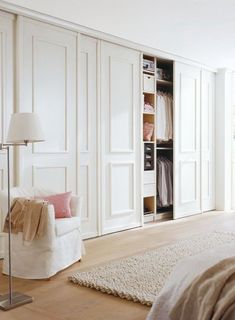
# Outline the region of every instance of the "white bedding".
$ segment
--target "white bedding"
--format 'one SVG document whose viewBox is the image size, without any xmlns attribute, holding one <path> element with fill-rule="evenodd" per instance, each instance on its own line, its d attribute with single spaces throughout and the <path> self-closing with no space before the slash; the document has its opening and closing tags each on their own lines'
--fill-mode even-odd
<svg viewBox="0 0 235 320">
<path fill-rule="evenodd" d="M 235 244 L 228 244 L 230 245 L 225 245 L 218 248 L 206 251 L 201 254 L 184 259 L 179 262 L 174 269 L 165 285 L 161 291 L 157 299 L 153 305 L 148 315 L 146 320 L 170 320 L 169 314 L 172 309 L 181 295 L 184 291 L 189 285 L 198 275 L 202 273 L 215 264 L 224 259 L 230 257 L 235 257 Z M 232 316 L 231 319 L 235 319 L 235 315 Z"/>
</svg>

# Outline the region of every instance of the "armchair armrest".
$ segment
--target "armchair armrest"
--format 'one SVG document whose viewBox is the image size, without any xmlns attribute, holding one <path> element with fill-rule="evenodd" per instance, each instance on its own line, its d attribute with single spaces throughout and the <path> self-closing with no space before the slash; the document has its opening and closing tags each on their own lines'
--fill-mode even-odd
<svg viewBox="0 0 235 320">
<path fill-rule="evenodd" d="M 48 211 L 46 223 L 46 228 L 44 236 L 42 238 L 36 239 L 33 241 L 35 245 L 39 246 L 42 248 L 48 249 L 52 250 L 54 246 L 55 242 L 56 235 L 55 234 L 55 217 L 54 206 L 50 204 L 48 206 Z"/>
<path fill-rule="evenodd" d="M 81 196 L 78 196 L 72 195 L 70 206 L 71 210 L 71 215 L 74 217 L 79 217 L 79 216 L 81 217 L 82 202 L 83 200 Z"/>
</svg>

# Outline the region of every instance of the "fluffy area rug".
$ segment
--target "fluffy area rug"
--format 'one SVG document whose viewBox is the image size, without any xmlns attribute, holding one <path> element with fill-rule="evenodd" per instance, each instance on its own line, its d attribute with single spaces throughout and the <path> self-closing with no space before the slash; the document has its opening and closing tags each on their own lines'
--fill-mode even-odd
<svg viewBox="0 0 235 320">
<path fill-rule="evenodd" d="M 180 240 L 173 244 L 147 251 L 143 253 L 116 261 L 111 262 L 91 269 L 87 271 L 79 272 L 69 277 L 69 280 L 81 286 L 85 286 L 91 288 L 129 300 L 150 306 L 152 305 L 176 264 L 182 259 L 191 256 L 199 254 L 206 250 L 213 249 L 232 242 L 235 244 L 235 233 L 229 233 L 215 231 L 210 233 L 191 237 L 187 239 Z"/>
</svg>

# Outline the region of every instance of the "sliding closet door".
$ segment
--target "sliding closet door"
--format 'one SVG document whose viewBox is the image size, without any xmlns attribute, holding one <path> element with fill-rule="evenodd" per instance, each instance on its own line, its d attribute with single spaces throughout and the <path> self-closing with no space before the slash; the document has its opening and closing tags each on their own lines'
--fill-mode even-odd
<svg viewBox="0 0 235 320">
<path fill-rule="evenodd" d="M 101 189 L 102 233 L 104 234 L 141 225 L 141 199 L 140 188 L 141 184 L 140 179 L 141 174 L 140 161 L 140 87 L 140 72 L 139 68 L 140 62 L 140 55 L 137 51 L 109 43 L 101 42 L 101 160 Z"/>
<path fill-rule="evenodd" d="M 19 112 L 34 112 L 38 113 L 42 123 L 45 136 L 45 142 L 30 145 L 26 148 L 19 148 L 19 182 L 21 186 L 32 187 L 40 187 L 55 191 L 53 192 L 77 191 L 77 114 L 76 110 L 77 104 L 76 98 L 77 84 L 76 80 L 77 72 L 77 34 L 66 30 L 43 23 L 20 17 L 18 25 L 19 47 Z"/>
<path fill-rule="evenodd" d="M 14 33 L 15 19 L 14 15 L 8 14 L 0 11 L 0 142 L 6 142 L 7 133 L 10 117 L 13 112 L 14 108 L 14 57 Z M 0 151 L 0 190 L 7 188 L 7 162 L 6 151 Z M 13 178 L 12 181 L 13 184 Z"/>
<path fill-rule="evenodd" d="M 0 142 L 6 142 L 6 138 L 9 122 L 10 116 L 13 111 L 14 98 L 13 93 L 14 95 L 13 75 L 14 69 L 13 49 L 14 39 L 14 15 L 7 14 L 3 12 L 0 12 Z M 7 188 L 7 162 L 6 151 L 0 151 L 0 190 Z M 0 258 L 4 257 L 3 256 L 3 236 L 4 236 L 1 232 L 3 224 L 3 218 L 0 212 Z M 11 155 L 11 169 L 13 169 L 13 158 Z M 11 181 L 13 184 L 13 179 Z"/>
<path fill-rule="evenodd" d="M 97 193 L 97 151 L 98 147 L 97 124 L 97 49 L 98 40 L 85 36 L 81 36 L 79 44 L 80 49 L 79 70 L 79 112 L 78 116 L 79 120 L 79 138 L 80 160 L 79 185 L 79 194 L 83 197 L 82 218 L 82 230 L 83 238 L 90 238 L 98 235 L 98 223 L 97 218 L 98 214 Z"/>
<path fill-rule="evenodd" d="M 179 218 L 195 214 L 201 212 L 200 193 L 200 69 L 192 66 L 180 63 L 175 63 L 175 101 L 174 124 L 174 145 L 175 149 L 174 154 L 174 170 L 175 174 L 174 179 L 174 219 Z"/>
<path fill-rule="evenodd" d="M 203 70 L 201 74 L 201 187 L 201 202 L 202 210 L 207 211 L 215 209 L 215 147 L 214 131 L 215 109 L 215 77 L 214 73 L 207 71 Z"/>
</svg>

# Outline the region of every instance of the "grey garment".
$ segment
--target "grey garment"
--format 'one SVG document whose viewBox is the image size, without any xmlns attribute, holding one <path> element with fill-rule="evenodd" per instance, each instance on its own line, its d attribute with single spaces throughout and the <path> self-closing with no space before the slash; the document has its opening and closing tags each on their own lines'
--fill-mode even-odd
<svg viewBox="0 0 235 320">
<path fill-rule="evenodd" d="M 173 205 L 173 165 L 171 161 L 167 159 L 165 160 L 165 164 L 167 168 L 167 193 L 168 205 Z"/>
<path fill-rule="evenodd" d="M 158 170 L 159 174 L 158 179 L 158 186 L 159 202 L 158 206 L 166 206 L 168 205 L 168 201 L 167 182 L 167 174 L 166 167 L 163 161 L 159 159 L 157 162 L 158 164 Z"/>
<path fill-rule="evenodd" d="M 157 202 L 158 207 L 165 207 L 169 206 L 173 204 L 173 165 L 171 161 L 164 157 L 159 157 L 157 161 L 157 192 L 158 204 Z"/>
</svg>

